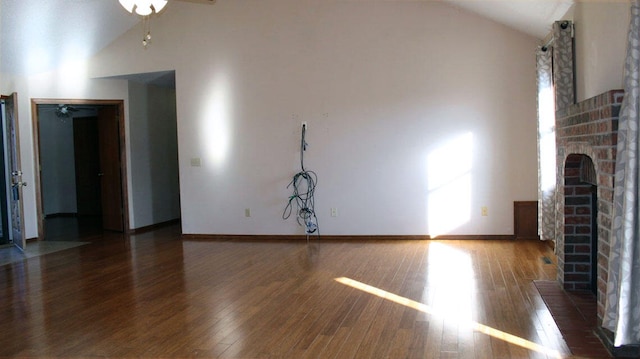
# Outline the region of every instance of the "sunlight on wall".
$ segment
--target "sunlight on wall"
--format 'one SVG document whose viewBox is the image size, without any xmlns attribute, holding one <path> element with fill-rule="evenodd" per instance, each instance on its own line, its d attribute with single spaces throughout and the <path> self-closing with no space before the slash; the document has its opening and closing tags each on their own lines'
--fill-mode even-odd
<svg viewBox="0 0 640 359">
<path fill-rule="evenodd" d="M 472 321 L 457 320 L 456 318 L 451 318 L 424 304 L 386 291 L 346 277 L 334 278 L 337 282 L 390 301 L 416 310 L 421 312 L 439 317 L 446 321 L 450 324 L 455 323 L 458 325 L 469 326 L 476 331 L 493 337 L 500 340 L 534 351 L 545 354 L 553 358 L 563 358 L 558 351 L 541 345 L 486 325 Z"/>
<path fill-rule="evenodd" d="M 446 234 L 470 220 L 471 212 L 471 184 L 472 178 L 471 174 L 472 166 L 473 137 L 472 133 L 466 133 L 437 148 L 428 155 L 427 173 L 428 187 L 427 210 L 427 220 L 430 237 Z"/>
<path fill-rule="evenodd" d="M 206 145 L 206 152 L 205 161 L 212 163 L 217 166 L 221 165 L 225 162 L 230 144 L 231 131 L 230 128 L 230 111 L 231 105 L 230 101 L 229 82 L 225 76 L 219 76 L 213 80 L 208 92 L 203 102 L 204 106 L 202 110 L 200 140 Z"/>
<path fill-rule="evenodd" d="M 468 321 L 472 319 L 472 296 L 475 289 L 475 274 L 473 270 L 471 258 L 469 254 L 438 242 L 430 242 L 429 246 L 427 276 L 428 287 L 430 291 L 434 289 L 438 296 L 433 296 L 432 308 L 440 315 L 448 319 L 452 319 L 457 321 L 464 320 Z"/>
<path fill-rule="evenodd" d="M 556 152 L 555 119 L 555 107 L 554 92 L 552 87 L 548 87 L 541 90 L 539 94 L 539 147 L 540 185 L 542 190 L 549 190 L 554 188 L 556 183 Z"/>
</svg>

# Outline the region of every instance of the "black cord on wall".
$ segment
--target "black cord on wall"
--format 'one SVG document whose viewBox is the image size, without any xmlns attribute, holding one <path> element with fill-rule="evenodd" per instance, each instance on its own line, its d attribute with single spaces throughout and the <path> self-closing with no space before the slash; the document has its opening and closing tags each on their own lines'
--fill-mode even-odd
<svg viewBox="0 0 640 359">
<path fill-rule="evenodd" d="M 304 154 L 307 146 L 306 139 L 306 124 L 303 124 L 302 128 L 300 150 L 300 159 L 301 171 L 295 174 L 292 180 L 286 188 L 293 188 L 293 193 L 290 197 L 283 213 L 283 219 L 287 219 L 292 215 L 295 205 L 296 215 L 296 219 L 299 225 L 304 226 L 308 240 L 309 235 L 316 233 L 319 237 L 320 233 L 317 218 L 314 207 L 314 196 L 317 183 L 317 176 L 315 172 L 306 170 L 304 164 Z"/>
</svg>

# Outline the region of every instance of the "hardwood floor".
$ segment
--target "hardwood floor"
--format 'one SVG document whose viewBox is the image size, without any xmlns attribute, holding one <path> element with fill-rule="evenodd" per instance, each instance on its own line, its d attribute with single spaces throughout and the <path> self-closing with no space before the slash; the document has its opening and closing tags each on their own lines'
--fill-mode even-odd
<svg viewBox="0 0 640 359">
<path fill-rule="evenodd" d="M 345 358 L 561 358 L 571 354 L 532 281 L 555 278 L 555 257 L 546 245 L 538 241 L 497 241 L 493 240 L 443 241 L 348 241 L 312 240 L 309 245 L 305 241 L 255 240 L 211 241 L 181 240 L 177 225 L 133 236 L 106 233 L 86 245 L 0 267 L 0 357 L 102 357 Z M 545 256 L 554 260 L 551 265 L 542 261 Z"/>
</svg>

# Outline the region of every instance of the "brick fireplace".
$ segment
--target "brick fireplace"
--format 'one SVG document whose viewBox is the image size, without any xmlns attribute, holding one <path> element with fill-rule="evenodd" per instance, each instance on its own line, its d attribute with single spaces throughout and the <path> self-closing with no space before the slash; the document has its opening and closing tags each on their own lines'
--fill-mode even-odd
<svg viewBox="0 0 640 359">
<path fill-rule="evenodd" d="M 556 245 L 558 257 L 558 279 L 567 290 L 590 290 L 597 295 L 598 318 L 601 323 L 604 313 L 604 302 L 608 272 L 608 259 L 610 246 L 613 200 L 614 171 L 616 156 L 618 118 L 623 97 L 623 90 L 612 90 L 556 112 L 557 180 L 556 213 Z"/>
</svg>

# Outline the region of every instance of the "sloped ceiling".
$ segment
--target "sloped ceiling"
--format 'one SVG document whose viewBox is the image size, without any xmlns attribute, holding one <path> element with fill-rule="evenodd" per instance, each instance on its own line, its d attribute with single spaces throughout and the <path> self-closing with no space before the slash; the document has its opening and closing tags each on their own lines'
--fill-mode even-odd
<svg viewBox="0 0 640 359">
<path fill-rule="evenodd" d="M 561 19 L 567 12 L 573 4 L 574 0 L 513 0 L 509 1 L 499 0 L 477 0 L 473 1 L 465 0 L 443 0 L 449 3 L 511 27 L 520 31 L 531 35 L 539 39 L 543 39 L 550 33 L 553 22 Z"/>
<path fill-rule="evenodd" d="M 117 0 L 0 0 L 0 72 L 22 74 L 34 73 L 49 70 L 71 61 L 89 58 L 139 22 L 139 18 L 123 10 Z M 573 0 L 417 0 L 421 1 L 443 1 L 459 8 L 473 12 L 543 40 L 548 33 L 553 22 L 560 19 L 572 5 Z M 363 7 L 368 2 L 389 0 L 363 0 Z M 172 10 L 169 5 L 165 11 Z M 393 0 L 398 2 L 411 0 Z M 191 6 L 203 6 L 197 4 Z"/>
</svg>

